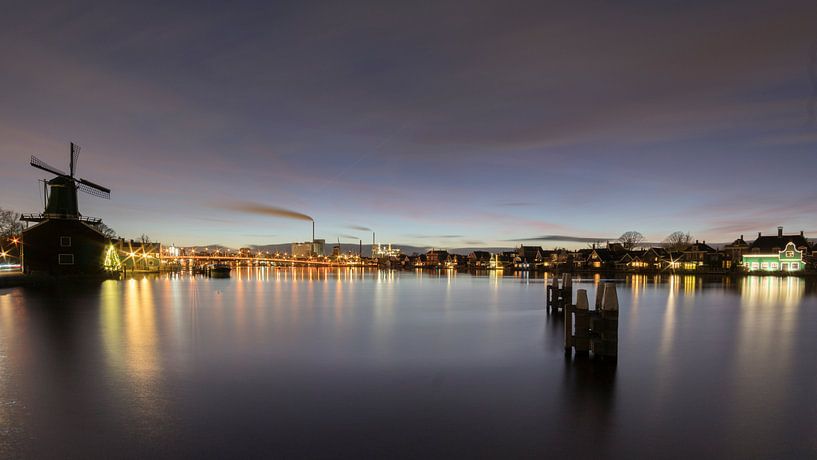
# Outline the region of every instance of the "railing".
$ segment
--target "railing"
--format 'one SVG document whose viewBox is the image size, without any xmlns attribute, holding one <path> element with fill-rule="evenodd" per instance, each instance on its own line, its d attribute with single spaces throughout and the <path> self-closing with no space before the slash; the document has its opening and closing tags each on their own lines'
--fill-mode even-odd
<svg viewBox="0 0 817 460">
<path fill-rule="evenodd" d="M 70 216 L 62 214 L 43 213 L 39 214 L 29 213 L 27 214 L 21 214 L 20 220 L 23 221 L 39 222 L 48 219 L 71 219 L 76 220 L 94 225 L 98 224 L 102 222 L 101 218 L 82 216 Z"/>
</svg>

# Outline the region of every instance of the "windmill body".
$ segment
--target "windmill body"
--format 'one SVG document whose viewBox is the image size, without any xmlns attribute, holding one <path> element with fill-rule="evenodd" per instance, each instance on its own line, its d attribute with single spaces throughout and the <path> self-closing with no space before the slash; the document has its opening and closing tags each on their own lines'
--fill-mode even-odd
<svg viewBox="0 0 817 460">
<path fill-rule="evenodd" d="M 79 211 L 78 200 L 78 190 L 98 197 L 109 198 L 110 190 L 87 180 L 75 177 L 79 146 L 71 143 L 69 158 L 69 174 L 47 164 L 36 157 L 31 156 L 31 166 L 55 175 L 46 182 L 46 202 L 44 212 L 37 214 L 24 214 L 21 220 L 36 223 L 23 232 L 24 257 L 23 265 L 25 273 L 40 273 L 57 276 L 68 275 L 97 275 L 106 274 L 104 265 L 106 248 L 110 243 L 109 239 L 99 232 L 96 226 L 101 223 L 101 219 L 82 216 Z"/>
</svg>

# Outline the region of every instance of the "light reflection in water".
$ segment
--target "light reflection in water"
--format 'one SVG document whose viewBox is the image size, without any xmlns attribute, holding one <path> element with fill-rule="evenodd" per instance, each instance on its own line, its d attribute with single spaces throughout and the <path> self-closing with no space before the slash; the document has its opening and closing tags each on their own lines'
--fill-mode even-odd
<svg viewBox="0 0 817 460">
<path fill-rule="evenodd" d="M 545 290 L 542 277 L 490 272 L 473 277 L 448 271 L 405 272 L 335 269 L 241 268 L 232 279 L 218 280 L 186 275 L 104 282 L 99 288 L 99 309 L 76 309 L 77 316 L 91 315 L 93 326 L 68 314 L 52 320 L 74 342 L 93 335 L 95 342 L 76 349 L 98 353 L 97 364 L 84 367 L 100 373 L 102 384 L 81 401 L 94 401 L 143 430 L 127 434 L 137 441 L 152 429 L 158 433 L 175 420 L 181 421 L 179 441 L 199 444 L 227 429 L 233 436 L 254 428 L 292 434 L 291 417 L 326 436 L 325 418 L 334 426 L 357 424 L 352 408 L 379 414 L 384 406 L 399 420 L 409 420 L 418 409 L 439 411 L 424 421 L 441 434 L 446 426 L 501 418 L 498 436 L 516 436 L 534 445 L 541 437 L 548 420 L 574 420 L 578 426 L 587 420 L 569 418 L 577 407 L 598 412 L 610 411 L 607 443 L 628 443 L 627 433 L 646 433 L 663 440 L 678 416 L 679 429 L 693 437 L 709 439 L 707 430 L 686 420 L 738 427 L 712 442 L 730 443 L 732 439 L 766 439 L 771 446 L 786 438 L 785 430 L 755 425 L 754 419 L 784 420 L 796 413 L 803 422 L 811 421 L 798 408 L 816 399 L 798 390 L 817 384 L 804 365 L 797 365 L 797 353 L 814 345 L 814 296 L 807 294 L 807 281 L 800 278 L 752 277 L 719 283 L 688 276 L 631 276 L 620 290 L 623 357 L 617 370 L 615 391 L 607 386 L 572 388 L 575 398 L 554 405 L 554 391 L 576 367 L 565 368 L 558 318 L 547 317 L 543 307 Z M 53 345 L 47 340 L 21 351 L 16 338 L 47 307 L 13 303 L 16 297 L 0 294 L 0 398 L 7 394 L 12 364 L 25 367 L 28 360 L 48 367 L 37 355 Z M 239 429 L 210 423 L 201 413 L 228 414 L 234 420 L 253 420 Z M 84 379 L 74 380 L 75 365 L 64 364 L 71 372 L 48 372 L 67 381 L 43 384 L 42 393 L 61 383 L 81 387 Z M 574 288 L 587 286 L 591 304 L 603 278 L 596 276 L 574 281 Z M 65 404 L 80 417 L 100 417 L 95 408 L 75 407 Z M 17 423 L 19 415 L 0 407 L 0 424 Z M 599 410 L 591 395 L 605 391 L 605 405 Z M 696 407 L 701 394 L 709 392 L 715 395 Z M 36 331 L 41 336 L 56 329 L 39 327 Z M 184 433 L 205 434 L 191 441 Z M 513 432 L 501 433 L 501 426 L 513 426 Z M 49 354 L 70 356 L 71 350 Z M 36 313 L 28 320 L 19 313 Z M 572 386 L 584 384 L 567 378 Z M 378 431 L 374 424 L 364 432 Z M 24 360 L 23 352 L 36 355 Z"/>
<path fill-rule="evenodd" d="M 784 410 L 788 400 L 798 396 L 785 391 L 776 390 L 777 382 L 789 382 L 796 366 L 798 350 L 795 345 L 800 318 L 800 309 L 805 287 L 805 280 L 795 277 L 764 277 L 750 276 L 741 280 L 740 287 L 741 312 L 735 319 L 738 323 L 738 337 L 734 348 L 735 362 L 734 382 L 735 392 L 732 403 L 733 417 L 737 420 L 749 413 L 770 419 L 786 419 Z M 772 426 L 771 430 L 784 430 L 783 426 Z M 761 367 L 757 366 L 758 361 L 765 364 Z"/>
</svg>

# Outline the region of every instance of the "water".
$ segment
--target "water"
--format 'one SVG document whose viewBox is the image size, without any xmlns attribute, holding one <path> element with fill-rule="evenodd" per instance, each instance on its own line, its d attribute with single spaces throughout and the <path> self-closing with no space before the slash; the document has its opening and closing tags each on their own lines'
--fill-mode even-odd
<svg viewBox="0 0 817 460">
<path fill-rule="evenodd" d="M 706 281 L 693 277 L 619 279 L 620 317 L 618 366 L 564 360 L 561 319 L 545 313 L 543 280 L 514 276 L 332 270 L 242 270 L 227 280 L 168 276 L 57 288 L 0 290 L 0 457 L 36 456 L 85 458 L 106 456 L 379 457 L 542 457 L 551 455 L 682 458 L 697 456 L 798 458 L 817 456 L 817 299 L 813 280 L 774 277 Z M 594 290 L 599 278 L 576 281 L 574 287 Z"/>
</svg>

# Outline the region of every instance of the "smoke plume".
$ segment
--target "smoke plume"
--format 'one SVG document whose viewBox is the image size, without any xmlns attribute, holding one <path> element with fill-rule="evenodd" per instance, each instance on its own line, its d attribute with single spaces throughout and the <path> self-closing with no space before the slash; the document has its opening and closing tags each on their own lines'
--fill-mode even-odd
<svg viewBox="0 0 817 460">
<path fill-rule="evenodd" d="M 233 203 L 223 206 L 225 209 L 261 215 L 304 221 L 315 221 L 311 216 L 295 211 L 273 206 L 250 202 L 239 202 L 237 203 Z"/>
</svg>

